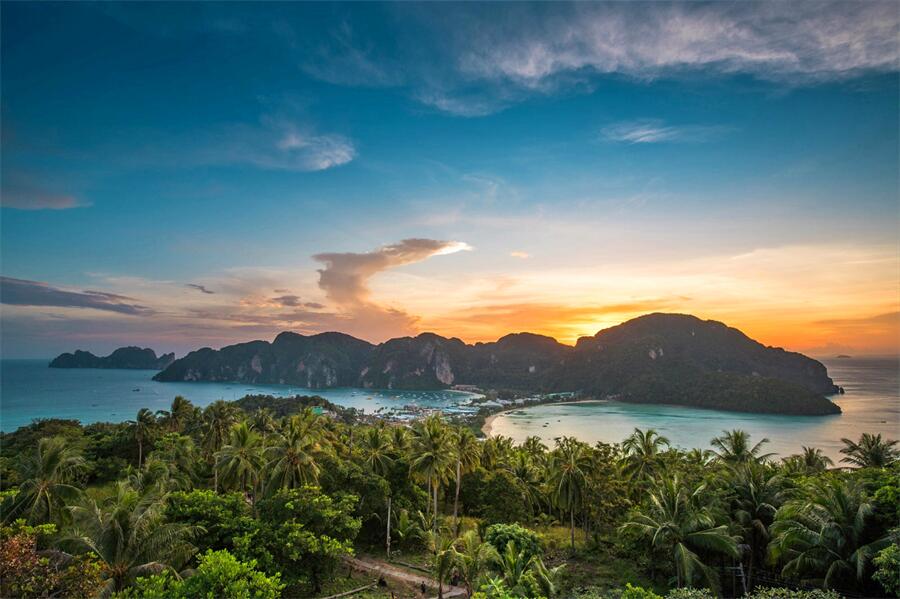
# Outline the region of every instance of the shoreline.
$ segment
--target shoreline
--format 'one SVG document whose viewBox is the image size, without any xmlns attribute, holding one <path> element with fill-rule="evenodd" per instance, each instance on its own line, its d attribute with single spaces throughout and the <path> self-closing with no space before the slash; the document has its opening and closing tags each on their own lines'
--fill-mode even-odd
<svg viewBox="0 0 900 599">
<path fill-rule="evenodd" d="M 485 421 L 480 430 L 486 438 L 491 436 L 492 429 L 494 420 L 498 417 L 504 414 L 531 407 L 536 407 L 542 405 L 546 405 L 550 403 L 567 404 L 600 403 L 606 403 L 610 400 L 600 399 L 582 399 L 582 400 L 555 402 L 535 403 L 535 404 L 504 409 L 493 413 L 485 417 Z"/>
</svg>

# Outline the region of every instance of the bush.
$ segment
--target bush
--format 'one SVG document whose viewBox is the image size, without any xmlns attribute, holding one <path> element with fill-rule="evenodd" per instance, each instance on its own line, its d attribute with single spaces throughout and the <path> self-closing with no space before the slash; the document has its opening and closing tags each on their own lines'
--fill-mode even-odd
<svg viewBox="0 0 900 599">
<path fill-rule="evenodd" d="M 488 527 L 485 534 L 485 540 L 493 546 L 502 554 L 506 549 L 508 543 L 513 542 L 519 552 L 525 551 L 527 557 L 540 556 L 543 552 L 541 540 L 540 536 L 535 532 L 516 524 L 495 524 Z"/>
<path fill-rule="evenodd" d="M 886 592 L 896 596 L 900 595 L 900 545 L 892 544 L 879 552 L 874 559 L 873 563 L 877 568 L 873 575 L 873 579 L 883 587 Z"/>
<path fill-rule="evenodd" d="M 666 596 L 666 599 L 716 599 L 716 596 L 710 591 L 706 589 L 699 589 L 687 587 L 683 588 L 672 589 Z"/>
<path fill-rule="evenodd" d="M 836 592 L 831 590 L 821 590 L 817 589 L 811 590 L 796 590 L 784 588 L 778 588 L 760 587 L 755 589 L 752 593 L 746 596 L 746 599 L 842 599 L 842 596 Z"/>
<path fill-rule="evenodd" d="M 278 599 L 284 586 L 280 581 L 280 575 L 269 576 L 257 570 L 255 561 L 241 562 L 226 550 L 208 552 L 199 558 L 200 563 L 194 575 L 180 581 L 168 572 L 146 578 L 139 578 L 133 587 L 121 594 L 122 599 L 178 599 L 226 597 L 230 599 Z"/>
</svg>

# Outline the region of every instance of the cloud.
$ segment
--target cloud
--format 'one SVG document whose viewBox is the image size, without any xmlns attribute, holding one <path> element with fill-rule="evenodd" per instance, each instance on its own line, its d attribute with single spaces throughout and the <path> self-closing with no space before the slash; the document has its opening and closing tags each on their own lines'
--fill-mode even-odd
<svg viewBox="0 0 900 599">
<path fill-rule="evenodd" d="M 188 283 L 190 284 L 186 284 L 186 287 L 192 288 L 197 290 L 205 294 L 215 294 L 215 292 L 206 288 L 205 286 L 198 284 Z"/>
<path fill-rule="evenodd" d="M 895 71 L 898 67 L 898 15 L 895 2 L 821 2 L 795 3 L 770 2 L 766 3 L 683 3 L 679 4 L 637 3 L 581 4 L 544 7 L 508 7 L 493 27 L 472 28 L 460 57 L 460 69 L 475 77 L 506 79 L 534 89 L 551 84 L 554 77 L 568 73 L 619 74 L 645 79 L 684 74 L 694 70 L 722 74 L 748 74 L 762 79 L 788 81 L 793 84 L 846 79 L 868 71 Z"/>
<path fill-rule="evenodd" d="M 295 295 L 284 295 L 272 298 L 272 302 L 273 301 L 283 306 L 292 307 L 296 307 L 301 305 L 300 297 Z"/>
<path fill-rule="evenodd" d="M 530 258 L 530 254 L 526 252 L 522 251 L 513 251 L 508 254 L 512 257 L 513 257 L 521 259 L 526 259 Z"/>
<path fill-rule="evenodd" d="M 360 304 L 368 301 L 369 291 L 367 284 L 369 279 L 377 273 L 392 268 L 421 261 L 436 255 L 443 255 L 472 249 L 467 243 L 456 241 L 443 241 L 413 238 L 404 240 L 396 244 L 387 245 L 368 253 L 322 253 L 314 255 L 313 259 L 326 265 L 324 269 L 319 269 L 319 286 L 329 298 L 339 304 Z"/>
<path fill-rule="evenodd" d="M 348 138 L 338 134 L 323 134 L 315 132 L 313 128 L 294 119 L 266 116 L 261 119 L 259 125 L 235 125 L 214 133 L 195 154 L 201 163 L 216 164 L 248 164 L 264 169 L 298 171 L 321 171 L 351 162 L 357 155 L 354 143 Z"/>
<path fill-rule="evenodd" d="M 154 313 L 152 309 L 134 303 L 134 299 L 129 297 L 110 293 L 89 290 L 81 291 L 68 291 L 51 286 L 45 283 L 0 276 L 0 303 L 9 305 L 30 306 L 42 306 L 87 308 L 107 311 L 130 315 L 149 315 Z"/>
<path fill-rule="evenodd" d="M 18 176 L 10 177 L 4 176 L 0 193 L 0 206 L 7 208 L 23 210 L 63 210 L 88 206 L 91 204 L 81 202 L 76 196 L 48 189 L 42 184 Z"/>
<path fill-rule="evenodd" d="M 719 126 L 687 125 L 678 126 L 665 124 L 662 120 L 654 119 L 643 119 L 639 120 L 616 123 L 602 129 L 601 136 L 608 141 L 635 144 L 674 142 L 702 142 L 709 141 L 725 132 L 727 128 Z"/>
</svg>

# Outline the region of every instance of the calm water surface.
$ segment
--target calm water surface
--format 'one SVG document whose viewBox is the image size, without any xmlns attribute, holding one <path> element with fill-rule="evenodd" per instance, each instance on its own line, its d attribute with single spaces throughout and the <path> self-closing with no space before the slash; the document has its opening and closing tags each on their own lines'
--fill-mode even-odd
<svg viewBox="0 0 900 599">
<path fill-rule="evenodd" d="M 745 430 L 756 440 L 768 437 L 767 451 L 783 456 L 798 453 L 802 445 L 819 447 L 836 462 L 842 457 L 839 452 L 842 437 L 858 438 L 861 432 L 881 433 L 893 439 L 900 439 L 900 364 L 897 359 L 859 359 L 823 360 L 836 384 L 844 387 L 846 393 L 832 398 L 844 411 L 839 415 L 808 417 L 737 413 L 670 406 L 625 404 L 613 402 L 544 405 L 501 414 L 492 423 L 491 434 L 508 436 L 519 442 L 533 434 L 552 444 L 554 438 L 565 435 L 574 436 L 591 443 L 598 441 L 612 443 L 621 441 L 635 428 L 654 428 L 676 445 L 685 448 L 709 448 L 709 440 L 723 430 L 737 428 Z"/>
<path fill-rule="evenodd" d="M 1 360 L 0 365 L 0 431 L 11 431 L 38 418 L 78 419 L 84 424 L 102 421 L 114 422 L 132 419 L 140 408 L 155 410 L 168 409 L 175 395 L 182 395 L 201 408 L 219 399 L 235 400 L 249 394 L 266 394 L 278 396 L 319 395 L 339 405 L 356 408 L 371 413 L 380 409 L 397 410 L 408 404 L 454 410 L 470 399 L 472 394 L 447 390 L 431 391 L 405 391 L 344 388 L 321 390 L 282 385 L 253 385 L 241 383 L 184 382 L 156 382 L 151 380 L 157 371 L 148 370 L 78 369 L 48 369 L 48 360 Z"/>
</svg>

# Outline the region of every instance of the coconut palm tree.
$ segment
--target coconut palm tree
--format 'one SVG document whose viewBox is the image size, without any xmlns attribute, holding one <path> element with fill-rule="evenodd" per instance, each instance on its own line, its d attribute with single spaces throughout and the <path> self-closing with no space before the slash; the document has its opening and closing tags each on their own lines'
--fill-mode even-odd
<svg viewBox="0 0 900 599">
<path fill-rule="evenodd" d="M 284 433 L 277 435 L 273 445 L 266 449 L 268 480 L 266 492 L 271 493 L 282 488 L 293 488 L 317 481 L 320 469 L 317 461 L 324 451 L 320 430 L 300 414 L 289 419 Z"/>
<path fill-rule="evenodd" d="M 549 475 L 549 482 L 554 502 L 561 510 L 568 511 L 570 518 L 570 526 L 571 548 L 573 552 L 575 547 L 574 533 L 575 525 L 574 521 L 576 511 L 580 508 L 583 494 L 586 484 L 586 474 L 591 465 L 588 451 L 589 447 L 583 443 L 572 437 L 563 437 L 557 441 L 556 447 L 550 456 Z"/>
<path fill-rule="evenodd" d="M 889 466 L 900 457 L 900 451 L 893 446 L 898 445 L 898 440 L 892 440 L 882 439 L 882 434 L 863 433 L 858 442 L 845 438 L 840 439 L 846 446 L 839 451 L 846 456 L 841 461 L 862 468 L 871 467 L 880 468 Z"/>
<path fill-rule="evenodd" d="M 224 487 L 238 490 L 245 493 L 249 493 L 254 502 L 256 498 L 260 472 L 263 466 L 262 445 L 262 438 L 248 426 L 245 421 L 232 426 L 229 443 L 225 445 L 215 454 L 216 470 L 220 475 Z"/>
<path fill-rule="evenodd" d="M 152 434 L 157 425 L 156 416 L 148 409 L 142 407 L 138 412 L 135 420 L 128 423 L 129 427 L 133 434 L 138 446 L 138 467 L 140 468 L 143 464 L 143 450 L 144 444 Z"/>
<path fill-rule="evenodd" d="M 189 542 L 197 532 L 195 528 L 165 521 L 163 517 L 164 503 L 161 495 L 151 494 L 141 495 L 124 483 L 118 483 L 115 495 L 100 505 L 90 498 L 83 504 L 72 507 L 73 523 L 72 534 L 63 541 L 63 545 L 93 552 L 105 565 L 109 578 L 104 595 L 121 591 L 137 577 L 157 573 L 170 568 L 180 568 L 196 550 Z"/>
<path fill-rule="evenodd" d="M 796 469 L 807 474 L 811 474 L 823 472 L 828 468 L 834 465 L 833 461 L 828 457 L 823 454 L 821 449 L 802 446 L 802 453 L 790 457 L 789 459 Z"/>
<path fill-rule="evenodd" d="M 541 478 L 539 468 L 535 465 L 533 456 L 520 447 L 515 453 L 512 459 L 506 469 L 514 476 L 524 490 L 523 499 L 527 505 L 532 515 L 539 509 L 544 495 L 543 490 L 543 482 Z"/>
<path fill-rule="evenodd" d="M 778 471 L 765 465 L 748 462 L 732 470 L 727 478 L 732 518 L 739 528 L 743 540 L 749 547 L 748 584 L 752 587 L 752 578 L 755 565 L 762 562 L 765 556 L 765 550 L 770 538 L 769 528 L 784 497 L 784 481 Z"/>
<path fill-rule="evenodd" d="M 251 419 L 251 428 L 261 434 L 268 434 L 274 432 L 277 428 L 277 422 L 271 410 L 267 408 L 260 408 L 253 413 Z"/>
<path fill-rule="evenodd" d="M 467 590 L 467 595 L 471 597 L 475 590 L 480 588 L 481 578 L 499 562 L 500 556 L 492 544 L 482 541 L 475 530 L 468 530 L 455 542 L 456 556 L 456 563 Z"/>
<path fill-rule="evenodd" d="M 625 533 L 633 533 L 647 540 L 653 548 L 668 551 L 672 557 L 678 586 L 689 585 L 701 577 L 712 588 L 719 586 L 716 572 L 705 563 L 697 552 L 720 553 L 735 558 L 739 556 L 736 540 L 728 534 L 727 527 L 723 525 L 716 526 L 712 512 L 704 504 L 702 497 L 706 486 L 701 485 L 692 490 L 688 489 L 676 475 L 657 482 L 655 490 L 650 491 L 646 508 L 635 513 L 631 520 L 622 525 L 619 530 Z"/>
<path fill-rule="evenodd" d="M 532 460 L 536 465 L 540 465 L 544 460 L 548 448 L 538 436 L 528 436 L 522 444 L 521 448 Z"/>
<path fill-rule="evenodd" d="M 457 427 L 454 431 L 451 439 L 455 463 L 455 486 L 453 516 L 454 533 L 458 534 L 459 530 L 458 509 L 462 475 L 471 471 L 480 464 L 480 457 L 481 445 L 469 428 Z"/>
<path fill-rule="evenodd" d="M 205 408 L 203 415 L 203 447 L 208 457 L 212 460 L 214 473 L 214 490 L 218 491 L 218 469 L 215 464 L 214 455 L 227 442 L 231 428 L 237 420 L 238 412 L 234 405 L 222 400 L 217 400 Z"/>
<path fill-rule="evenodd" d="M 874 514 L 874 506 L 866 495 L 863 481 L 820 477 L 807 483 L 802 496 L 787 503 L 779 509 L 771 529 L 773 536 L 769 551 L 774 559 L 783 564 L 783 575 L 804 578 L 820 582 L 825 588 L 834 586 L 842 580 L 863 579 L 867 564 L 878 551 L 890 543 L 888 536 L 866 543 L 865 534 Z"/>
<path fill-rule="evenodd" d="M 18 491 L 10 501 L 8 509 L 3 509 L 4 521 L 10 521 L 24 516 L 30 523 L 44 523 L 60 518 L 66 500 L 72 500 L 79 495 L 80 490 L 72 484 L 85 467 L 85 462 L 79 450 L 68 445 L 64 438 L 40 438 L 34 455 L 23 464 L 23 481 L 19 486 Z"/>
<path fill-rule="evenodd" d="M 712 439 L 711 444 L 714 448 L 713 452 L 717 460 L 728 465 L 733 465 L 751 462 L 764 462 L 775 454 L 761 454 L 762 446 L 770 442 L 766 437 L 754 445 L 751 446 L 750 435 L 744 431 L 735 429 L 730 431 L 723 431 L 722 435 Z"/>
<path fill-rule="evenodd" d="M 369 470 L 387 481 L 393 463 L 391 437 L 382 425 L 366 429 L 359 447 L 362 454 L 364 464 Z M 390 556 L 391 546 L 392 491 L 388 482 L 387 512 L 386 525 L 386 555 Z"/>
<path fill-rule="evenodd" d="M 670 444 L 669 440 L 653 429 L 648 429 L 644 431 L 636 427 L 633 432 L 622 444 L 622 448 L 625 453 L 623 472 L 636 482 L 640 482 L 651 479 L 658 469 L 661 454 Z"/>
<path fill-rule="evenodd" d="M 148 457 L 148 461 L 153 461 L 165 464 L 169 470 L 169 479 L 174 482 L 177 488 L 186 489 L 191 487 L 197 476 L 196 469 L 198 458 L 197 449 L 192 438 L 188 436 L 175 433 L 170 433 L 163 436 L 156 444 L 156 448 Z"/>
<path fill-rule="evenodd" d="M 438 491 L 441 484 L 446 482 L 449 477 L 449 472 L 453 463 L 452 442 L 449 432 L 440 415 L 434 415 L 426 418 L 415 430 L 411 450 L 410 472 L 414 478 L 427 482 L 433 501 L 433 527 L 436 531 L 438 520 Z"/>
<path fill-rule="evenodd" d="M 197 410 L 190 401 L 179 395 L 174 398 L 169 411 L 161 410 L 156 413 L 159 419 L 170 432 L 182 432 L 194 416 Z"/>
<path fill-rule="evenodd" d="M 446 534 L 440 534 L 436 532 L 429 532 L 427 535 L 429 549 L 432 555 L 431 560 L 432 571 L 438 583 L 438 599 L 443 599 L 443 585 L 450 572 L 456 563 L 457 554 L 454 548 L 454 538 Z"/>
<path fill-rule="evenodd" d="M 506 464 L 513 451 L 514 444 L 512 438 L 500 435 L 490 437 L 483 442 L 481 464 L 486 470 L 493 470 Z"/>
</svg>

